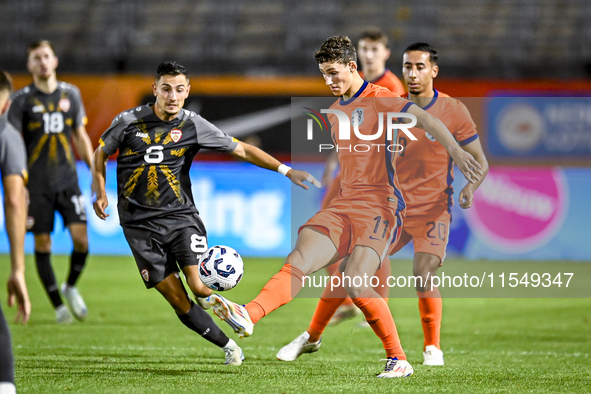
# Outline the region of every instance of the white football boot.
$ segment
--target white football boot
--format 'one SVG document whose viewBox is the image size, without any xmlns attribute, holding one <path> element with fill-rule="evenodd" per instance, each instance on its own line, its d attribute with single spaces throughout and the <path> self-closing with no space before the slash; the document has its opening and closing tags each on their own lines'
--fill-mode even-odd
<svg viewBox="0 0 591 394">
<path fill-rule="evenodd" d="M 423 353 L 424 359 L 423 365 L 436 366 L 444 365 L 444 361 L 443 352 L 434 345 L 428 345 Z"/>
<path fill-rule="evenodd" d="M 287 345 L 286 345 L 279 350 L 276 356 L 277 359 L 283 361 L 295 361 L 301 354 L 308 353 L 312 353 L 318 351 L 321 345 L 321 339 L 316 342 L 309 342 L 308 340 L 310 336 L 308 332 L 304 332 Z"/>
<path fill-rule="evenodd" d="M 61 305 L 55 309 L 56 317 L 56 322 L 59 324 L 70 324 L 73 322 L 73 318 L 70 312 L 66 306 L 66 305 L 61 304 L 63 305 Z"/>
<path fill-rule="evenodd" d="M 81 321 L 87 317 L 88 311 L 85 303 L 83 299 L 79 293 L 76 287 L 68 285 L 64 283 L 61 287 L 61 292 L 68 304 L 72 312 L 76 318 Z"/>
<path fill-rule="evenodd" d="M 412 366 L 405 360 L 399 360 L 396 358 L 387 358 L 385 367 L 383 372 L 376 376 L 379 378 L 390 378 L 407 377 L 413 375 L 414 371 Z"/>
<path fill-rule="evenodd" d="M 227 345 L 222 348 L 225 353 L 225 365 L 241 365 L 245 357 L 242 350 L 236 343 L 233 339 L 230 339 Z"/>
<path fill-rule="evenodd" d="M 211 308 L 211 296 L 207 296 L 209 297 L 196 297 L 197 304 L 202 308 L 202 309 L 207 310 Z"/>
<path fill-rule="evenodd" d="M 254 328 L 254 326 L 245 307 L 228 300 L 218 294 L 213 294 L 210 299 L 214 314 L 224 321 L 241 337 L 246 337 L 252 335 Z"/>
</svg>

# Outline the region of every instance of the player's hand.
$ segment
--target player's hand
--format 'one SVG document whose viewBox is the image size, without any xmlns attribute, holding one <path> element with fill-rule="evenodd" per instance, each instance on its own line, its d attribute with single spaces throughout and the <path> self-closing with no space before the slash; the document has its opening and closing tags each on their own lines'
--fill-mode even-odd
<svg viewBox="0 0 591 394">
<path fill-rule="evenodd" d="M 455 151 L 451 154 L 454 161 L 459 168 L 462 173 L 468 181 L 473 184 L 480 181 L 482 175 L 481 166 L 479 162 L 469 153 L 458 147 Z"/>
<path fill-rule="evenodd" d="M 16 302 L 17 306 L 17 314 L 15 320 L 16 323 L 21 322 L 23 325 L 27 323 L 29 319 L 31 311 L 31 306 L 25 281 L 24 272 L 13 272 L 9 278 L 7 283 L 8 297 L 8 304 L 11 308 Z"/>
<path fill-rule="evenodd" d="M 461 208 L 466 209 L 470 208 L 473 202 L 474 196 L 474 192 L 472 188 L 471 184 L 467 184 L 462 190 L 459 195 L 459 203 Z"/>
<path fill-rule="evenodd" d="M 108 200 L 106 196 L 100 196 L 102 197 L 97 197 L 97 198 L 93 203 L 93 208 L 95 212 L 95 213 L 100 219 L 105 220 L 109 216 L 105 211 L 108 206 Z"/>
<path fill-rule="evenodd" d="M 302 182 L 306 181 L 308 182 L 321 189 L 321 184 L 315 177 L 308 173 L 300 170 L 290 169 L 287 174 L 287 175 L 293 183 L 301 187 L 306 190 L 309 189 L 307 185 Z"/>
</svg>

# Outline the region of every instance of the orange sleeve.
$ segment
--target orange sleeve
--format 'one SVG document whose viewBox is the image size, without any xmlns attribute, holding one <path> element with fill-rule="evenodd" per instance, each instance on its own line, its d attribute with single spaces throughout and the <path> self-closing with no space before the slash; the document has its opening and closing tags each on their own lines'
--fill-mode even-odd
<svg viewBox="0 0 591 394">
<path fill-rule="evenodd" d="M 461 145 L 466 145 L 474 140 L 479 137 L 476 130 L 476 125 L 472 119 L 470 114 L 464 104 L 457 100 L 456 107 L 456 111 L 454 111 L 454 123 L 452 133 L 455 138 Z"/>
</svg>

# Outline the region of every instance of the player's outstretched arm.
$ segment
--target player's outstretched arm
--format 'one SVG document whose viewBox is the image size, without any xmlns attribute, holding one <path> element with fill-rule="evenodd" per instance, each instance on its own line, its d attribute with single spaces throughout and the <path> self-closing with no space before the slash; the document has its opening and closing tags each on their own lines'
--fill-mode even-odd
<svg viewBox="0 0 591 394">
<path fill-rule="evenodd" d="M 95 196 L 95 200 L 93 202 L 93 208 L 96 214 L 100 219 L 104 220 L 109 216 L 105 211 L 108 205 L 108 201 L 105 188 L 106 178 L 106 164 L 108 156 L 99 145 L 94 154 L 91 168 L 92 182 L 92 192 Z"/>
<path fill-rule="evenodd" d="M 11 273 L 7 281 L 8 299 L 8 304 L 11 308 L 16 301 L 18 310 L 15 321 L 26 324 L 30 317 L 31 307 L 25 280 L 25 263 L 24 242 L 26 230 L 27 203 L 26 202 L 24 180 L 22 176 L 17 174 L 11 174 L 2 178 L 5 196 L 4 199 L 4 205 L 6 226 L 10 247 Z"/>
<path fill-rule="evenodd" d="M 87 165 L 90 170 L 91 167 L 91 163 L 93 155 L 92 146 L 90 139 L 86 130 L 85 126 L 80 126 L 74 129 L 73 138 L 74 145 L 79 156 Z"/>
<path fill-rule="evenodd" d="M 474 183 L 468 183 L 462 190 L 459 195 L 459 203 L 462 209 L 466 209 L 471 207 L 474 197 L 474 193 L 484 180 L 489 170 L 489 165 L 479 139 L 477 139 L 462 147 L 466 151 L 472 155 L 479 163 L 481 166 L 482 177 L 481 175 L 480 180 Z"/>
<path fill-rule="evenodd" d="M 481 165 L 471 154 L 465 151 L 459 146 L 454 138 L 445 125 L 438 119 L 417 106 L 413 104 L 408 110 L 409 113 L 416 116 L 417 122 L 416 126 L 429 132 L 448 152 L 462 173 L 470 183 L 474 183 L 479 182 L 482 176 Z"/>
<path fill-rule="evenodd" d="M 241 159 L 263 168 L 279 172 L 290 178 L 293 183 L 307 190 L 308 190 L 308 186 L 302 182 L 306 181 L 309 182 L 318 188 L 322 187 L 321 186 L 320 182 L 307 172 L 289 168 L 270 155 L 255 146 L 239 141 L 236 149 L 231 154 Z"/>
</svg>

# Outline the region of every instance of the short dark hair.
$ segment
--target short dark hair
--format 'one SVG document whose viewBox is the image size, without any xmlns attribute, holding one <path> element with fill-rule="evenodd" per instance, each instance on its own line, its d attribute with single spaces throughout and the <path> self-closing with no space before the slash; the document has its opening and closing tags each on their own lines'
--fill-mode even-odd
<svg viewBox="0 0 591 394">
<path fill-rule="evenodd" d="M 364 39 L 376 42 L 379 42 L 384 44 L 384 46 L 388 47 L 388 37 L 384 31 L 378 28 L 372 28 L 364 31 L 359 39 L 360 40 L 364 40 Z"/>
<path fill-rule="evenodd" d="M 36 49 L 42 46 L 47 46 L 51 48 L 55 55 L 55 50 L 52 43 L 48 40 L 36 40 L 38 41 L 31 42 L 28 46 L 27 50 L 27 54 L 29 54 Z"/>
<path fill-rule="evenodd" d="M 1 93 L 5 91 L 9 93 L 9 95 L 12 91 L 12 79 L 9 73 L 3 70 L 0 70 L 0 93 Z"/>
<path fill-rule="evenodd" d="M 187 71 L 185 67 L 180 64 L 176 62 L 162 62 L 158 67 L 155 74 L 156 80 L 159 80 L 162 76 L 166 75 L 170 75 L 174 76 L 179 75 L 184 75 L 189 81 L 189 76 Z"/>
<path fill-rule="evenodd" d="M 314 56 L 318 64 L 329 62 L 337 62 L 345 64 L 357 60 L 356 50 L 350 39 L 346 36 L 333 36 L 326 40 L 315 53 Z"/>
<path fill-rule="evenodd" d="M 421 42 L 420 42 L 409 45 L 405 50 L 404 53 L 411 51 L 416 51 L 427 52 L 431 55 L 429 59 L 432 64 L 436 65 L 438 60 L 438 53 L 430 44 Z"/>
</svg>

